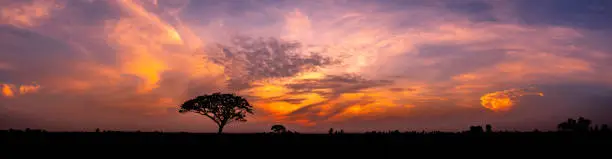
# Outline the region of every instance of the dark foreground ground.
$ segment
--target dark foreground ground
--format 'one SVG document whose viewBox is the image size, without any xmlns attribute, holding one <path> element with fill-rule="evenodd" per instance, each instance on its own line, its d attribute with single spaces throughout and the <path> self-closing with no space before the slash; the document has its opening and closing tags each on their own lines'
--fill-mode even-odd
<svg viewBox="0 0 612 159">
<path fill-rule="evenodd" d="M 388 133 L 344 134 L 275 134 L 269 133 L 247 134 L 230 134 L 176 133 L 142 132 L 18 132 L 0 131 L 0 152 L 14 153 L 12 157 L 6 158 L 21 158 L 25 155 L 44 155 L 55 154 L 61 157 L 70 154 L 74 156 L 84 156 L 80 153 L 96 156 L 101 155 L 111 156 L 133 154 L 138 158 L 144 158 L 143 154 L 158 158 L 157 154 L 161 153 L 170 154 L 173 158 L 196 155 L 200 158 L 214 158 L 208 155 L 221 155 L 227 158 L 259 158 L 255 156 L 267 158 L 290 158 L 279 154 L 288 154 L 292 156 L 314 158 L 356 158 L 410 158 L 416 154 L 425 154 L 429 156 L 452 156 L 456 155 L 467 156 L 486 156 L 481 153 L 492 153 L 503 156 L 528 156 L 534 152 L 551 156 L 563 156 L 569 154 L 593 155 L 589 157 L 582 156 L 582 158 L 602 158 L 593 156 L 602 155 L 610 157 L 612 153 L 612 133 L 594 132 L 584 133 L 552 132 L 503 132 L 481 133 Z"/>
<path fill-rule="evenodd" d="M 285 144 L 294 145 L 319 145 L 340 144 L 379 146 L 388 145 L 435 145 L 446 144 L 455 145 L 478 144 L 498 145 L 500 144 L 509 145 L 574 145 L 578 144 L 601 145 L 612 145 L 612 133 L 580 133 L 558 132 L 523 132 L 459 133 L 422 133 L 418 132 L 408 133 L 401 133 L 331 134 L 279 134 L 265 133 L 243 134 L 227 134 L 185 133 L 139 132 L 25 132 L 18 132 L 0 131 L 0 143 L 5 144 L 119 144 L 174 144 L 239 145 L 262 144 L 281 145 Z"/>
</svg>

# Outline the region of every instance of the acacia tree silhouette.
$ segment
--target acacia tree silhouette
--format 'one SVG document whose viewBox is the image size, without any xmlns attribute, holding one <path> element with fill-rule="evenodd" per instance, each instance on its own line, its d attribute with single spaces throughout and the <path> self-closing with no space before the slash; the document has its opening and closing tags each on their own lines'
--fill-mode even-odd
<svg viewBox="0 0 612 159">
<path fill-rule="evenodd" d="M 271 130 L 275 132 L 276 133 L 282 133 L 286 132 L 286 127 L 282 125 L 273 125 L 271 128 Z"/>
<path fill-rule="evenodd" d="M 253 108 L 247 101 L 247 100 L 239 96 L 232 94 L 222 94 L 218 92 L 210 95 L 199 96 L 193 99 L 188 100 L 181 105 L 179 112 L 182 113 L 191 112 L 206 116 L 212 120 L 217 124 L 218 128 L 218 133 L 221 134 L 225 125 L 234 122 L 246 122 L 246 114 L 253 114 Z"/>
</svg>

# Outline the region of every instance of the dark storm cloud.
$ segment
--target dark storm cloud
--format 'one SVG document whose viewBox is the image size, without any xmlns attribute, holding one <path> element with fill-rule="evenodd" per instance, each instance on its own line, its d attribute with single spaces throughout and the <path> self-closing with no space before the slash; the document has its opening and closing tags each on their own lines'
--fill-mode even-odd
<svg viewBox="0 0 612 159">
<path fill-rule="evenodd" d="M 210 60 L 225 67 L 225 71 L 231 78 L 228 82 L 228 87 L 238 90 L 244 89 L 250 86 L 249 82 L 255 80 L 275 78 L 291 77 L 305 71 L 313 71 L 321 67 L 337 63 L 338 62 L 319 53 L 314 52 L 308 53 L 304 53 L 301 49 L 300 43 L 281 40 L 274 38 L 253 38 L 244 36 L 240 36 L 232 39 L 232 45 L 217 45 L 221 51 L 214 52 L 213 56 L 209 57 Z"/>
</svg>

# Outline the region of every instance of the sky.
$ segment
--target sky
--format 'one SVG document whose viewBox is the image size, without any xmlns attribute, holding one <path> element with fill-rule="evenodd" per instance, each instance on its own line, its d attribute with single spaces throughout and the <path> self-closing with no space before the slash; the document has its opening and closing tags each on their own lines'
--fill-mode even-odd
<svg viewBox="0 0 612 159">
<path fill-rule="evenodd" d="M 92 131 L 97 128 L 111 130 L 216 132 L 216 125 L 203 115 L 178 113 L 179 104 L 196 96 L 220 92 L 243 96 L 254 106 L 255 114 L 247 117 L 248 122 L 232 124 L 225 128 L 225 132 L 270 132 L 270 125 L 281 124 L 298 132 L 326 132 L 330 127 L 348 132 L 383 130 L 417 131 L 423 130 L 461 131 L 472 125 L 492 124 L 496 130 L 554 130 L 557 124 L 569 118 L 585 117 L 597 124 L 612 124 L 612 46 L 609 42 L 612 32 L 612 1 L 601 0 L 354 0 L 114 0 L 0 0 L 0 129 L 38 128 L 53 131 Z"/>
</svg>

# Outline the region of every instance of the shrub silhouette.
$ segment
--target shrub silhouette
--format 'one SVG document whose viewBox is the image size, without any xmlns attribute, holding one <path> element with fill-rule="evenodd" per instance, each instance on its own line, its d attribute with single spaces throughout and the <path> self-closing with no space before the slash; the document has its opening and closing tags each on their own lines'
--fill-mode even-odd
<svg viewBox="0 0 612 159">
<path fill-rule="evenodd" d="M 472 133 L 482 133 L 484 132 L 482 126 L 470 126 L 470 128 L 469 132 Z"/>
<path fill-rule="evenodd" d="M 191 112 L 206 116 L 212 120 L 217 124 L 218 128 L 218 133 L 221 134 L 225 125 L 234 122 L 246 122 L 246 114 L 253 114 L 253 108 L 247 101 L 247 100 L 239 96 L 232 94 L 228 94 L 214 93 L 210 95 L 199 96 L 193 99 L 188 100 L 181 105 L 179 112 L 182 113 Z"/>
<path fill-rule="evenodd" d="M 590 125 L 592 122 L 591 120 L 583 118 L 584 117 L 579 117 L 578 121 L 576 127 L 577 125 L 577 131 L 584 132 L 585 132 L 589 131 Z"/>
<path fill-rule="evenodd" d="M 576 122 L 574 119 L 570 118 L 565 122 L 559 123 L 557 127 L 559 131 L 572 131 Z"/>
<path fill-rule="evenodd" d="M 487 133 L 491 133 L 492 131 L 492 126 L 489 124 L 487 124 L 486 127 L 486 131 Z"/>
<path fill-rule="evenodd" d="M 276 133 L 283 133 L 287 132 L 286 127 L 282 125 L 274 125 L 271 127 L 272 128 L 270 129 Z"/>
<path fill-rule="evenodd" d="M 590 128 L 591 122 L 592 124 L 591 120 L 581 117 L 579 117 L 578 120 L 573 120 L 575 119 L 570 118 L 565 122 L 560 123 L 557 127 L 559 131 L 579 132 L 588 132 Z"/>
<path fill-rule="evenodd" d="M 600 130 L 602 132 L 610 132 L 610 129 L 609 129 L 607 124 L 602 124 Z"/>
</svg>

